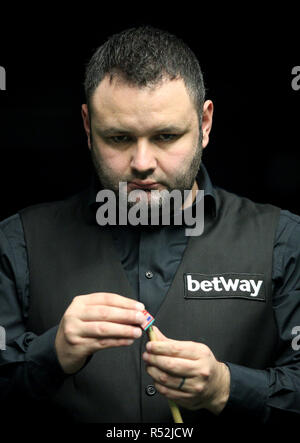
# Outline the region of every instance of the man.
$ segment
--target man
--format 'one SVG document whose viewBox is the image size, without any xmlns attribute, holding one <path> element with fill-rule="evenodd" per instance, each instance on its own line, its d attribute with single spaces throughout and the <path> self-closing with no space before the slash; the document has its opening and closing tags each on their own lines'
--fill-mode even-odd
<svg viewBox="0 0 300 443">
<path fill-rule="evenodd" d="M 77 422 L 173 422 L 167 399 L 172 399 L 180 407 L 184 422 L 235 422 L 238 415 L 249 423 L 266 423 L 276 417 L 292 417 L 300 413 L 300 352 L 295 340 L 295 326 L 300 325 L 300 217 L 270 205 L 260 205 L 212 186 L 202 161 L 202 151 L 208 144 L 213 117 L 213 101 L 205 100 L 204 84 L 198 62 L 191 50 L 179 39 L 163 31 L 144 26 L 114 35 L 94 53 L 86 69 L 85 90 L 87 103 L 82 105 L 83 122 L 96 173 L 88 190 L 63 201 L 32 206 L 1 222 L 1 306 L 0 323 L 5 327 L 7 336 L 6 350 L 0 353 L 3 397 L 19 394 L 30 414 L 58 411 L 56 419 L 72 420 Z M 100 190 L 113 190 L 120 203 L 135 190 L 136 202 L 161 215 L 168 200 L 151 191 L 190 191 L 181 208 L 198 214 L 197 190 L 204 190 L 204 229 L 201 235 L 187 236 L 185 223 L 175 224 L 176 211 L 171 208 L 171 225 L 101 225 L 96 217 Z M 141 328 L 144 308 L 156 318 L 154 328 L 158 341 L 149 343 Z M 25 405 L 20 403 L 19 414 L 25 414 Z M 118 188 L 121 182 L 127 183 L 127 188 Z M 129 211 L 135 203 L 128 201 Z"/>
</svg>

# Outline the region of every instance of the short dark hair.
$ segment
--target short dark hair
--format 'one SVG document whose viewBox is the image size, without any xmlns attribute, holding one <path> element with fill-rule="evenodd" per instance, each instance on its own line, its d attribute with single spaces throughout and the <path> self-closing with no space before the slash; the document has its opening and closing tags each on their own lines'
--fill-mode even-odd
<svg viewBox="0 0 300 443">
<path fill-rule="evenodd" d="M 97 87 L 106 75 L 110 75 L 110 81 L 116 76 L 128 83 L 137 87 L 154 86 L 166 78 L 171 80 L 181 78 L 184 82 L 187 89 L 193 101 L 199 117 L 199 124 L 201 124 L 203 106 L 205 98 L 205 90 L 202 72 L 198 61 L 192 50 L 179 38 L 167 32 L 148 25 L 128 29 L 113 35 L 97 49 L 86 66 L 84 86 L 87 104 L 90 112 L 92 95 Z"/>
</svg>

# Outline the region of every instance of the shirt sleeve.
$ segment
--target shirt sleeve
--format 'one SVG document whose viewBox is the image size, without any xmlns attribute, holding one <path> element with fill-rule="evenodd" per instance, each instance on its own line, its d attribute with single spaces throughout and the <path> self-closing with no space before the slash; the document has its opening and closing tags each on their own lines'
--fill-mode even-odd
<svg viewBox="0 0 300 443">
<path fill-rule="evenodd" d="M 54 345 L 58 325 L 39 336 L 26 330 L 26 320 L 28 316 L 29 300 L 29 278 L 26 249 L 22 225 L 19 215 L 16 214 L 1 222 L 0 228 L 0 323 L 3 332 L 0 354 L 0 396 L 2 400 L 16 394 L 26 395 L 32 398 L 41 398 L 46 397 L 55 391 L 63 382 L 68 375 L 64 373 L 57 358 Z"/>
<path fill-rule="evenodd" d="M 265 423 L 280 415 L 285 416 L 292 416 L 300 413 L 300 217 L 287 211 L 281 211 L 278 228 L 276 233 L 273 256 L 273 272 L 272 276 L 273 290 L 273 309 L 279 337 L 279 351 L 273 367 L 262 370 L 257 370 L 226 362 L 229 368 L 231 377 L 230 396 L 227 404 L 224 410 L 224 414 L 233 409 L 246 414 L 255 416 L 260 421 Z"/>
</svg>

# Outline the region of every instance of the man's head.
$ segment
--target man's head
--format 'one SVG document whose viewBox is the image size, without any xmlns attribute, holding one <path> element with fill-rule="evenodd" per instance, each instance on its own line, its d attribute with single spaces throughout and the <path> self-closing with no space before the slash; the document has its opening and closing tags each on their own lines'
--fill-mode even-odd
<svg viewBox="0 0 300 443">
<path fill-rule="evenodd" d="M 196 189 L 195 177 L 200 165 L 202 150 L 207 144 L 211 125 L 213 108 L 211 100 L 204 102 L 205 91 L 200 66 L 194 54 L 180 39 L 165 32 L 149 27 L 142 27 L 128 30 L 113 36 L 94 53 L 87 67 L 85 81 L 87 105 L 82 105 L 82 115 L 94 164 L 102 185 L 117 192 L 120 181 L 128 181 L 128 192 L 138 187 L 143 190 L 163 189 L 172 190 Z"/>
</svg>

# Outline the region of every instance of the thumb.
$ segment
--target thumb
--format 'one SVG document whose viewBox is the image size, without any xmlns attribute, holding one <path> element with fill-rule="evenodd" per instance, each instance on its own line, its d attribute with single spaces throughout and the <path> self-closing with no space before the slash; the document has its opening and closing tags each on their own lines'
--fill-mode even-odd
<svg viewBox="0 0 300 443">
<path fill-rule="evenodd" d="M 164 341 L 169 340 L 158 328 L 157 326 L 154 326 L 152 327 L 155 334 L 156 340 L 159 341 Z"/>
</svg>

